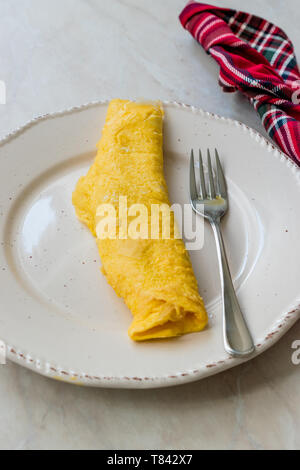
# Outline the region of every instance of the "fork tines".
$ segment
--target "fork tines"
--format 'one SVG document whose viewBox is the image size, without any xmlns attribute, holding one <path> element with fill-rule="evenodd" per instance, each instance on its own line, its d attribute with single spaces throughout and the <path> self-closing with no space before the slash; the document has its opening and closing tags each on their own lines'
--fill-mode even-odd
<svg viewBox="0 0 300 470">
<path fill-rule="evenodd" d="M 212 199 L 216 198 L 216 195 L 226 198 L 227 194 L 226 184 L 224 175 L 219 156 L 217 149 L 215 149 L 216 173 L 216 177 L 214 181 L 211 159 L 209 148 L 207 151 L 207 159 L 208 181 L 206 186 L 205 180 L 202 155 L 201 150 L 199 150 L 199 195 L 197 191 L 195 172 L 194 152 L 192 148 L 191 152 L 190 163 L 190 193 L 191 199 Z"/>
</svg>

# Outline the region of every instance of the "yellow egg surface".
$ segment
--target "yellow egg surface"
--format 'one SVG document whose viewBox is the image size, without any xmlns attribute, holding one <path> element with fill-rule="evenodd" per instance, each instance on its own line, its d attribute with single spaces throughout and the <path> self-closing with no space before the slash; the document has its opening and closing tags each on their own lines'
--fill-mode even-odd
<svg viewBox="0 0 300 470">
<path fill-rule="evenodd" d="M 166 204 L 170 206 L 163 170 L 163 111 L 161 103 L 138 103 L 127 100 L 114 99 L 110 102 L 96 157 L 86 176 L 80 178 L 73 193 L 72 199 L 78 218 L 87 225 L 96 238 L 102 265 L 102 271 L 117 294 L 122 297 L 134 316 L 128 331 L 130 338 L 137 341 L 177 336 L 202 330 L 207 325 L 207 316 L 202 298 L 200 296 L 190 260 L 182 239 L 175 237 L 172 228 L 170 238 L 162 238 L 162 228 L 160 223 L 158 240 L 151 238 L 151 221 L 148 217 L 148 235 L 143 238 L 122 237 L 119 233 L 124 229 L 120 211 L 120 198 L 126 198 L 127 207 L 140 203 L 151 213 L 152 205 Z M 97 209 L 104 204 L 109 204 L 116 212 L 116 238 L 97 238 Z M 128 227 L 135 217 L 128 217 Z"/>
</svg>

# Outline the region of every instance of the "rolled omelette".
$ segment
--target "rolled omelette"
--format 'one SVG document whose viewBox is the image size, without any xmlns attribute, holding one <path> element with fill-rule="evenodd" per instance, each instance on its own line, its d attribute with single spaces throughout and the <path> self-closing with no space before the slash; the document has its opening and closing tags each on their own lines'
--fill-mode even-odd
<svg viewBox="0 0 300 470">
<path fill-rule="evenodd" d="M 128 331 L 131 339 L 137 341 L 178 336 L 184 334 L 202 330 L 207 325 L 207 315 L 203 301 L 199 294 L 189 255 L 181 238 L 176 238 L 172 230 L 169 238 L 163 238 L 161 223 L 159 227 L 159 238 L 153 239 L 149 234 L 147 238 L 120 237 L 120 197 L 127 197 L 127 208 L 134 204 L 143 204 L 150 212 L 153 204 L 166 204 L 170 207 L 167 187 L 163 171 L 163 110 L 160 102 L 140 103 L 127 100 L 115 99 L 109 103 L 106 119 L 101 138 L 97 145 L 98 150 L 95 159 L 86 176 L 80 178 L 73 193 L 72 201 L 78 218 L 85 223 L 96 238 L 102 265 L 102 271 L 117 294 L 123 298 L 134 317 Z M 115 209 L 117 230 L 115 238 L 97 238 L 98 208 L 104 204 L 110 204 Z"/>
</svg>

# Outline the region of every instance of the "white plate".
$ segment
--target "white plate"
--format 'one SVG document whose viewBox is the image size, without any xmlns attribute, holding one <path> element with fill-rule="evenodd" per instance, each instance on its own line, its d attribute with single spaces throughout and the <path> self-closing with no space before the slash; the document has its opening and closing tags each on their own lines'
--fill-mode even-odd
<svg viewBox="0 0 300 470">
<path fill-rule="evenodd" d="M 201 251 L 191 253 L 194 268 L 210 317 L 210 326 L 205 331 L 176 339 L 139 343 L 132 342 L 126 334 L 132 316 L 121 299 L 117 297 L 99 270 L 100 263 L 94 238 L 76 217 L 71 202 L 71 193 L 79 176 L 85 174 L 92 161 L 106 114 L 107 103 L 94 103 L 50 116 L 40 117 L 2 140 L 0 148 L 0 238 L 0 280 L 1 284 L 0 337 L 7 345 L 7 354 L 10 359 L 45 375 L 75 383 L 98 386 L 121 387 L 159 387 L 195 380 L 239 364 L 241 360 L 231 358 L 224 352 L 222 338 L 220 288 L 215 245 L 210 227 L 205 225 L 205 245 Z M 290 161 L 257 133 L 240 123 L 175 103 L 165 103 L 165 172 L 172 202 L 187 203 L 188 154 L 191 148 L 218 148 L 225 168 L 230 194 L 230 211 L 223 224 L 224 235 L 235 285 L 242 308 L 257 346 L 256 355 L 269 347 L 300 317 L 299 296 L 300 171 Z"/>
</svg>

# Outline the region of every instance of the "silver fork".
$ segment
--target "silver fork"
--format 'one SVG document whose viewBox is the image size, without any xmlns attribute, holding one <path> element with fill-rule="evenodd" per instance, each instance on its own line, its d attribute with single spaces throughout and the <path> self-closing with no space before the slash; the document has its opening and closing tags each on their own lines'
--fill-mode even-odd
<svg viewBox="0 0 300 470">
<path fill-rule="evenodd" d="M 216 241 L 218 256 L 222 289 L 223 313 L 223 326 L 224 346 L 226 351 L 231 355 L 241 357 L 251 354 L 255 349 L 253 341 L 240 308 L 235 292 L 232 281 L 220 227 L 220 222 L 222 217 L 226 212 L 228 208 L 228 201 L 226 183 L 219 157 L 217 150 L 215 150 L 216 164 L 216 177 L 215 182 L 213 176 L 210 153 L 208 149 L 207 154 L 208 180 L 208 188 L 206 188 L 201 151 L 199 151 L 200 190 L 198 194 L 196 184 L 194 162 L 194 154 L 192 149 L 190 160 L 190 201 L 194 211 L 207 219 L 210 223 L 212 227 Z"/>
</svg>

